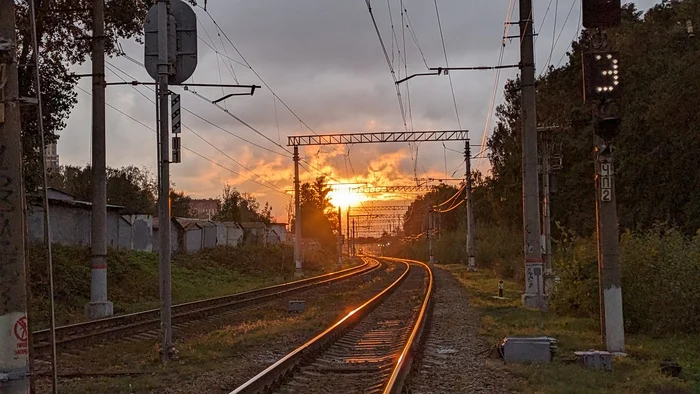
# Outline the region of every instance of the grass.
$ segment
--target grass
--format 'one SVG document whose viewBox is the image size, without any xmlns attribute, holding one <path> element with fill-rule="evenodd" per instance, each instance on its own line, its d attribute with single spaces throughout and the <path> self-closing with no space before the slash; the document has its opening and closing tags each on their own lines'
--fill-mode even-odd
<svg viewBox="0 0 700 394">
<path fill-rule="evenodd" d="M 368 292 L 373 294 L 395 278 L 382 275 L 369 282 L 338 283 L 333 291 L 327 290 L 306 294 L 307 308 L 304 313 L 291 315 L 286 311 L 286 300 L 279 300 L 260 308 L 252 309 L 212 326 L 200 333 L 201 325 L 187 330 L 175 344 L 179 354 L 179 360 L 165 367 L 159 362 L 157 339 L 133 342 L 121 341 L 109 343 L 86 352 L 77 359 L 61 360 L 60 372 L 121 373 L 139 371 L 139 375 L 70 379 L 62 378 L 60 385 L 61 392 L 79 393 L 88 392 L 130 393 L 135 392 L 194 392 L 193 385 L 201 392 L 228 392 L 297 346 L 302 344 L 368 298 Z M 40 392 L 48 390 L 48 380 L 45 376 L 39 383 Z"/>
<path fill-rule="evenodd" d="M 259 246 L 246 246 L 238 248 L 222 248 L 207 250 L 197 254 L 174 256 L 172 262 L 172 280 L 173 304 L 236 293 L 283 282 L 293 278 L 294 267 L 291 248 L 286 246 L 263 247 Z M 114 314 L 128 313 L 159 307 L 158 269 L 158 254 L 145 252 L 121 252 L 110 250 L 108 254 L 108 299 L 114 303 Z M 84 321 L 84 307 L 89 302 L 90 288 L 90 251 L 86 248 L 55 245 L 53 251 L 54 275 L 57 324 L 61 325 Z M 45 264 L 44 250 L 40 248 L 30 248 L 26 257 L 31 267 L 30 278 L 31 287 L 30 320 L 34 330 L 47 327 L 49 316 L 49 282 Z M 333 270 L 336 262 L 331 255 L 318 255 L 306 260 L 305 273 L 310 276 Z"/>
<path fill-rule="evenodd" d="M 508 364 L 507 368 L 520 378 L 513 389 L 521 392 L 538 393 L 700 393 L 700 338 L 696 336 L 668 336 L 657 338 L 640 335 L 629 335 L 626 339 L 627 357 L 614 358 L 612 372 L 586 369 L 573 362 L 575 358 L 573 352 L 579 350 L 604 349 L 599 332 L 597 321 L 589 318 L 580 318 L 545 314 L 520 307 L 521 284 L 512 280 L 504 280 L 504 300 L 493 298 L 497 293 L 499 278 L 493 271 L 468 272 L 463 265 L 445 265 L 469 291 L 472 303 L 481 313 L 482 335 L 494 344 L 499 342 L 506 336 L 537 336 L 544 335 L 556 338 L 558 343 L 558 353 L 553 363 L 538 365 Z M 684 370 L 679 378 L 668 377 L 659 371 L 659 363 L 668 358 L 679 363 Z"/>
</svg>

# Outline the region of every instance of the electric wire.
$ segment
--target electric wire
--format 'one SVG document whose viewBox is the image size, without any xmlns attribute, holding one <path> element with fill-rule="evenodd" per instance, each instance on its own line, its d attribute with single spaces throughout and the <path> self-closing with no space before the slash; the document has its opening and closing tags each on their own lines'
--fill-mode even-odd
<svg viewBox="0 0 700 394">
<path fill-rule="evenodd" d="M 183 143 L 182 148 L 218 166 L 225 169 L 234 174 L 244 179 L 281 194 L 285 194 L 282 190 L 273 185 L 273 187 L 269 186 L 250 178 L 246 177 L 238 172 L 226 167 L 207 157 L 187 147 Z M 133 121 L 153 132 L 156 133 L 156 129 L 149 125 L 132 116 L 115 106 L 107 102 L 106 101 L 105 105 Z M 75 87 L 80 90 L 88 96 L 92 96 L 91 93 L 79 86 Z"/>
<path fill-rule="evenodd" d="M 555 68 L 559 68 L 564 58 L 567 54 L 569 48 L 572 48 L 573 43 L 577 40 L 578 40 L 581 27 L 582 27 L 582 13 L 579 13 L 579 20 L 578 22 L 577 29 L 574 36 L 570 42 L 569 45 L 560 58 Z"/>
<path fill-rule="evenodd" d="M 494 80 L 492 88 L 491 95 L 489 102 L 489 107 L 486 113 L 486 118 L 482 135 L 481 146 L 481 153 L 487 149 L 487 144 L 491 123 L 495 113 L 494 113 L 496 98 L 500 82 L 501 69 L 497 69 L 494 75 Z M 506 41 L 510 27 L 510 23 L 509 22 L 512 18 L 515 2 L 515 0 L 510 0 L 508 8 L 506 12 L 504 23 L 504 29 L 501 42 L 498 62 L 498 66 L 502 65 L 504 56 Z M 477 166 L 481 164 L 481 160 L 477 160 Z"/>
<path fill-rule="evenodd" d="M 536 32 L 538 35 L 534 37 L 534 43 L 536 44 L 539 37 L 539 33 L 541 32 L 542 28 L 544 25 L 549 12 L 552 4 L 554 0 L 550 0 L 547 7 L 541 23 L 540 24 Z"/>
<path fill-rule="evenodd" d="M 448 56 L 447 54 L 443 31 L 437 0 L 434 0 L 434 4 L 439 28 L 442 46 L 443 51 L 445 60 L 445 64 L 448 69 L 449 67 Z M 449 81 L 452 97 L 455 113 L 457 119 L 458 127 L 461 131 L 462 128 L 460 118 L 453 84 L 451 76 L 452 76 L 450 72 L 448 75 Z"/>
<path fill-rule="evenodd" d="M 197 4 L 197 6 L 203 10 L 217 29 L 217 34 L 221 34 L 241 58 L 245 64 L 250 70 L 273 95 L 279 102 L 283 104 L 286 109 L 304 126 L 314 134 L 318 135 L 318 133 L 301 118 L 271 87 L 253 67 L 238 48 L 229 37 L 216 20 L 206 8 Z M 332 177 L 319 170 L 320 173 L 333 179 Z M 312 168 L 316 168 L 312 164 L 307 162 Z M 338 147 L 334 147 L 337 151 Z M 249 127 L 251 126 L 245 124 Z M 323 148 L 322 146 L 319 150 Z"/>
<path fill-rule="evenodd" d="M 577 0 L 573 0 L 566 17 L 565 20 L 553 45 L 554 47 L 558 43 L 569 19 L 573 10 Z M 547 68 L 549 65 L 551 61 L 552 53 L 550 53 L 550 54 L 545 65 L 542 70 L 542 73 L 546 72 Z"/>
<path fill-rule="evenodd" d="M 365 0 L 375 31 L 380 42 L 380 45 L 388 65 L 390 73 L 392 77 L 396 91 L 403 122 L 404 129 L 408 132 L 408 127 L 406 119 L 406 113 L 401 96 L 400 88 L 397 83 L 396 73 L 388 55 L 384 41 L 382 37 L 374 14 L 371 7 L 370 0 Z"/>
<path fill-rule="evenodd" d="M 182 111 L 186 112 L 197 118 L 218 129 L 242 141 L 261 149 L 266 151 L 283 157 L 288 157 L 283 153 L 278 152 L 256 143 L 251 141 L 236 134 L 209 120 L 183 106 L 181 107 Z M 111 67 L 115 69 L 127 77 L 135 81 L 134 77 L 108 61 L 107 60 L 106 65 Z M 134 89 L 149 100 L 152 100 L 138 89 Z M 147 89 L 153 92 L 155 90 L 147 85 L 145 85 Z M 119 76 L 119 78 L 126 82 L 126 81 L 123 77 Z M 276 146 L 280 146 L 279 145 L 275 143 Z"/>
</svg>

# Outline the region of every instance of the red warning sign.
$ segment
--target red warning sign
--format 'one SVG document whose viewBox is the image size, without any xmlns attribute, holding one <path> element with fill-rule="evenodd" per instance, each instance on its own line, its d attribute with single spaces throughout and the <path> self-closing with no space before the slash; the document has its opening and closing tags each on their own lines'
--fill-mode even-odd
<svg viewBox="0 0 700 394">
<path fill-rule="evenodd" d="M 14 333 L 18 341 L 27 341 L 28 337 L 27 330 L 27 320 L 26 316 L 23 316 L 16 321 L 14 325 Z"/>
<path fill-rule="evenodd" d="M 14 334 L 17 341 L 15 352 L 15 356 L 23 355 L 24 354 L 28 354 L 28 333 L 27 318 L 26 316 L 22 316 L 15 322 L 14 327 Z"/>
</svg>

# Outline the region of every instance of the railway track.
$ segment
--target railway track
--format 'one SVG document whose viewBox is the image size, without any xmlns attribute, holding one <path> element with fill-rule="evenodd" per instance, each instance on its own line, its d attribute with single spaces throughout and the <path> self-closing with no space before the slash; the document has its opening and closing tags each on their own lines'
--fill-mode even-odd
<svg viewBox="0 0 700 394">
<path fill-rule="evenodd" d="M 173 325 L 182 325 L 190 322 L 241 309 L 277 298 L 367 273 L 376 269 L 380 264 L 374 260 L 363 258 L 363 264 L 340 271 L 287 283 L 230 295 L 180 304 L 173 306 L 172 311 L 172 319 Z M 118 339 L 158 331 L 160 326 L 160 309 L 154 309 L 145 311 L 85 322 L 62 326 L 56 328 L 56 346 L 60 351 L 70 347 L 82 346 L 104 341 Z M 50 350 L 50 333 L 48 329 L 33 332 L 32 336 L 34 351 L 39 355 L 46 355 Z"/>
<path fill-rule="evenodd" d="M 429 267 L 423 263 L 396 259 L 385 259 L 405 264 L 406 269 L 398 279 L 370 300 L 353 311 L 310 341 L 293 351 L 236 389 L 230 394 L 259 393 L 400 393 L 418 347 L 421 335 L 428 316 L 433 286 L 433 276 Z"/>
</svg>

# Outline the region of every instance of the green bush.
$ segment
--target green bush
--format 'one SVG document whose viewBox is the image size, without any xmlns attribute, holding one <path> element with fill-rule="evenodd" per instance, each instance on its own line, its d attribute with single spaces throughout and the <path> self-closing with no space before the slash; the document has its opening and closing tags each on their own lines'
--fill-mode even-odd
<svg viewBox="0 0 700 394">
<path fill-rule="evenodd" d="M 696 286 L 700 281 L 700 234 L 689 240 L 678 231 L 656 228 L 640 234 L 627 232 L 621 235 L 620 250 L 622 277 L 623 309 L 626 329 L 630 332 L 662 335 L 673 333 L 700 333 L 700 292 Z M 597 260 L 595 239 L 571 239 L 560 243 L 554 260 L 555 271 L 560 280 L 555 286 L 550 305 L 556 313 L 595 317 L 599 316 L 599 297 Z"/>
<path fill-rule="evenodd" d="M 486 225 L 481 226 L 477 223 L 476 230 L 476 263 L 478 267 L 493 269 L 503 277 L 520 279 L 524 278 L 524 273 L 522 253 L 522 233 L 505 228 Z M 433 243 L 433 254 L 436 262 L 446 264 L 467 264 L 465 231 L 461 229 L 453 232 L 443 232 Z M 428 241 L 424 237 L 418 240 L 406 241 L 385 248 L 384 253 L 393 256 L 428 261 L 429 257 Z"/>
</svg>

